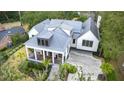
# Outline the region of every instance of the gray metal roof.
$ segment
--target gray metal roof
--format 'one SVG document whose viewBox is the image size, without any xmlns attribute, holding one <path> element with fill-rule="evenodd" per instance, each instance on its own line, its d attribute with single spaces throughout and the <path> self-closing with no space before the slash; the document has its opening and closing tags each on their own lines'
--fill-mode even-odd
<svg viewBox="0 0 124 93">
<path fill-rule="evenodd" d="M 70 20 L 56 19 L 51 19 L 49 26 L 50 27 L 57 27 L 61 25 L 61 24 L 68 25 L 72 27 L 73 27 L 73 32 L 80 33 L 81 33 L 82 25 L 83 25 L 82 22 L 78 21 Z"/>
<path fill-rule="evenodd" d="M 49 21 L 51 20 L 47 19 L 34 26 L 35 30 L 38 30 L 36 31 L 41 32 L 44 28 L 44 26 L 49 24 L 51 22 Z"/>
<path fill-rule="evenodd" d="M 46 49 L 58 51 L 63 52 L 65 52 L 65 50 L 67 46 L 71 39 L 68 35 L 61 30 L 62 29 L 57 28 L 56 30 L 52 31 L 53 36 L 52 36 L 49 46 L 39 46 L 37 43 L 37 35 L 33 37 L 26 42 L 25 41 L 25 45 L 34 47 Z M 40 33 L 44 34 L 49 30 L 46 31 L 44 30 Z"/>
<path fill-rule="evenodd" d="M 79 33 L 73 33 L 72 37 L 74 38 L 72 39 L 76 39 L 81 35 Z"/>
<path fill-rule="evenodd" d="M 99 40 L 99 34 L 98 29 L 92 17 L 90 17 L 83 23 L 83 27 L 82 31 L 81 36 L 85 34 L 86 32 L 91 31 L 98 40 Z"/>
<path fill-rule="evenodd" d="M 53 35 L 53 33 L 49 31 L 46 31 L 46 33 L 39 33 L 37 37 L 39 38 L 46 39 L 50 39 Z"/>
<path fill-rule="evenodd" d="M 72 31 L 73 27 L 69 25 L 67 25 L 63 23 L 60 25 L 60 28 L 65 29 L 71 31 Z"/>
<path fill-rule="evenodd" d="M 90 31 L 99 39 L 99 35 L 97 29 L 97 28 L 94 21 L 90 16 L 88 19 L 89 20 L 87 20 L 83 23 L 79 21 L 65 20 L 54 19 L 48 20 L 44 23 L 42 23 L 42 22 L 38 24 L 35 27 L 34 25 L 35 29 L 39 32 L 39 34 L 33 37 L 26 42 L 25 41 L 25 45 L 34 47 L 46 49 L 58 51 L 63 52 L 65 52 L 66 46 L 67 48 L 68 43 L 70 43 L 71 37 L 66 34 L 68 33 L 65 33 L 62 29 L 62 27 L 67 29 L 72 30 L 73 34 L 72 37 L 76 39 L 77 38 L 83 35 L 87 32 Z M 39 46 L 37 42 L 37 37 L 43 38 L 47 38 L 47 39 L 51 38 L 49 44 L 50 42 L 49 46 Z M 49 26 L 50 27 L 55 27 L 57 28 L 52 31 L 48 31 Z"/>
<path fill-rule="evenodd" d="M 4 36 L 11 35 L 15 35 L 13 34 L 20 33 L 21 34 L 25 32 L 24 28 L 20 26 L 21 27 L 14 27 L 10 29 L 2 31 L 0 31 L 0 40 L 2 40 Z"/>
</svg>

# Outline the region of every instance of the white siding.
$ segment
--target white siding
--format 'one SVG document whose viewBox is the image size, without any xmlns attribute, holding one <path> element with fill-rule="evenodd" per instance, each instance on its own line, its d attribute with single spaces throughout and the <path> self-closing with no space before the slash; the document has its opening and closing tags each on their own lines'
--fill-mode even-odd
<svg viewBox="0 0 124 93">
<path fill-rule="evenodd" d="M 98 47 L 99 41 L 90 30 L 89 32 L 85 33 L 85 34 L 78 38 L 77 43 L 77 49 L 88 50 L 88 51 L 92 51 L 96 52 Z M 91 47 L 82 46 L 82 40 L 86 40 L 93 41 L 93 46 Z"/>
<path fill-rule="evenodd" d="M 66 60 L 69 53 L 70 49 L 70 44 L 68 44 L 67 48 L 66 46 L 65 55 Z"/>
<path fill-rule="evenodd" d="M 75 44 L 73 44 L 73 38 L 71 41 L 71 47 L 76 48 L 77 43 L 77 39 L 75 39 Z"/>
<path fill-rule="evenodd" d="M 37 35 L 38 33 L 38 31 L 37 31 L 33 28 L 28 32 L 29 38 L 32 38 L 32 35 Z"/>
</svg>

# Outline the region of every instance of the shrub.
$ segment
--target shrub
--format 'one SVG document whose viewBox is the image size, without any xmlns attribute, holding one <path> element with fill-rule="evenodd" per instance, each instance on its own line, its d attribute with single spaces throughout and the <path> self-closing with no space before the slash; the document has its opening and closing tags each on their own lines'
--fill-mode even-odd
<svg viewBox="0 0 124 93">
<path fill-rule="evenodd" d="M 61 80 L 66 80 L 68 75 L 68 72 L 63 65 L 60 65 L 59 70 L 60 74 L 59 75 Z M 65 66 L 66 66 L 66 65 L 65 64 Z"/>
<path fill-rule="evenodd" d="M 0 80 L 10 80 L 8 81 L 13 80 L 22 80 L 25 76 L 21 74 L 20 74 L 17 72 L 16 71 L 12 66 L 11 68 L 8 64 L 3 66 L 0 68 Z"/>
<path fill-rule="evenodd" d="M 0 52 L 2 52 L 8 49 L 6 48 L 8 47 L 3 47 L 5 48 L 0 49 Z"/>
<path fill-rule="evenodd" d="M 28 73 L 29 72 L 28 61 L 24 61 L 26 62 L 22 62 L 19 66 L 19 69 L 25 73 Z"/>
<path fill-rule="evenodd" d="M 70 65 L 68 71 L 69 69 L 69 73 L 76 73 L 77 69 L 75 66 Z"/>
<path fill-rule="evenodd" d="M 28 35 L 26 33 L 21 35 L 18 33 L 14 35 L 13 34 L 11 38 L 14 46 L 16 46 L 18 44 L 23 43 L 28 40 Z"/>
<path fill-rule="evenodd" d="M 64 64 L 63 65 L 63 69 L 66 69 L 68 73 L 76 73 L 77 69 L 76 67 L 70 64 L 66 63 Z"/>
<path fill-rule="evenodd" d="M 78 20 L 84 22 L 87 18 L 87 16 L 80 16 Z"/>
<path fill-rule="evenodd" d="M 111 64 L 107 63 L 103 63 L 101 66 L 101 68 L 104 74 L 106 75 L 107 79 L 107 80 L 111 81 L 112 80 L 116 80 L 116 76 L 114 68 Z"/>
<path fill-rule="evenodd" d="M 0 52 L 0 64 L 1 64 L 7 60 L 8 58 L 7 54 L 3 52 Z"/>
<path fill-rule="evenodd" d="M 76 67 L 70 64 L 66 63 L 65 64 L 61 64 L 59 67 L 60 77 L 61 80 L 66 80 L 69 73 L 76 73 L 77 69 Z"/>
<path fill-rule="evenodd" d="M 27 74 L 35 80 L 46 80 L 48 76 L 51 69 L 51 65 L 47 64 L 48 67 L 46 68 L 45 64 L 48 63 L 44 61 L 43 63 L 37 63 L 30 61 L 24 61 L 26 62 L 22 62 L 19 67 L 19 70 L 23 73 Z"/>
<path fill-rule="evenodd" d="M 48 76 L 49 75 L 45 72 L 38 71 L 35 69 L 34 68 L 33 72 L 35 76 L 35 80 L 46 80 Z"/>
</svg>

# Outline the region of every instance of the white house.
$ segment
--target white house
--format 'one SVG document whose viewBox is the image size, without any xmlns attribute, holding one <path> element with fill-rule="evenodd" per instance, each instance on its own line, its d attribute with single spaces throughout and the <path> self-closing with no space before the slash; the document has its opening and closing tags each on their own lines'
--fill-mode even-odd
<svg viewBox="0 0 124 93">
<path fill-rule="evenodd" d="M 92 17 L 90 17 L 83 23 L 80 21 L 68 20 L 52 19 L 50 20 L 48 19 L 34 26 L 28 33 L 30 38 L 25 44 L 27 56 L 28 59 L 34 61 L 41 62 L 41 61 L 46 59 L 50 59 L 53 64 L 56 63 L 64 63 L 67 58 L 68 58 L 69 52 L 71 47 L 82 50 L 97 52 L 97 50 L 99 43 L 99 34 L 97 26 Z"/>
</svg>

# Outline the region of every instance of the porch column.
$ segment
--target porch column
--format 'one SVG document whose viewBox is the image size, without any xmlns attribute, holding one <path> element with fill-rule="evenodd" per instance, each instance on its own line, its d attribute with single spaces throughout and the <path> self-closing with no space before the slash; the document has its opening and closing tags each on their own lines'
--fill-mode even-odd
<svg viewBox="0 0 124 93">
<path fill-rule="evenodd" d="M 43 53 L 43 60 L 45 60 L 45 51 L 43 50 L 42 49 Z"/>
<path fill-rule="evenodd" d="M 37 60 L 37 56 L 35 48 L 34 51 L 35 60 Z"/>
<path fill-rule="evenodd" d="M 28 48 L 25 46 L 27 58 L 29 58 Z"/>
<path fill-rule="evenodd" d="M 62 65 L 64 62 L 64 54 L 62 54 Z"/>
<path fill-rule="evenodd" d="M 54 55 L 55 55 L 53 51 L 52 53 L 52 62 L 54 65 Z"/>
<path fill-rule="evenodd" d="M 46 55 L 48 56 L 48 51 L 46 51 Z"/>
</svg>

